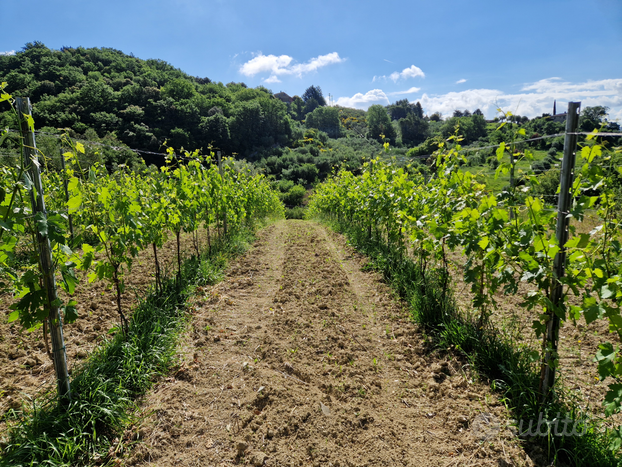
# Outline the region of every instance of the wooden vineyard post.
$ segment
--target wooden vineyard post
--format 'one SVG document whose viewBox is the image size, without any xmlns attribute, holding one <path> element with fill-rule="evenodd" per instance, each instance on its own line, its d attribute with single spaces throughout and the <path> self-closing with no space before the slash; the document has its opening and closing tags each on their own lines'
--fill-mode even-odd
<svg viewBox="0 0 622 467">
<path fill-rule="evenodd" d="M 563 287 L 559 280 L 565 275 L 566 251 L 564 246 L 568 240 L 569 211 L 572 200 L 571 188 L 573 183 L 577 140 L 576 129 L 577 131 L 580 106 L 580 102 L 569 102 L 567 116 L 563 158 L 560 179 L 560 191 L 558 205 L 558 212 L 556 232 L 557 240 L 560 249 L 554 260 L 554 274 L 556 280 L 552 290 L 551 297 L 552 306 L 548 313 L 546 328 L 546 333 L 543 340 L 543 359 L 540 382 L 540 391 L 544 405 L 555 382 L 555 372 L 558 356 L 557 352 L 559 339 L 560 317 L 558 311 L 561 305 L 563 291 Z"/>
<path fill-rule="evenodd" d="M 221 151 L 217 151 L 217 154 L 218 166 L 221 179 L 222 187 L 224 184 L 224 178 L 222 162 L 221 155 Z M 226 207 L 222 212 L 223 222 L 223 227 L 224 235 L 226 238 L 227 234 L 227 224 Z"/>
<path fill-rule="evenodd" d="M 59 306 L 50 240 L 48 236 L 41 233 L 37 230 L 36 236 L 39 253 L 39 263 L 46 293 L 49 327 L 52 344 L 53 361 L 57 380 L 58 394 L 61 399 L 70 399 L 70 385 L 67 366 L 67 359 L 62 327 L 62 318 Z M 23 149 L 24 165 L 30 168 L 28 173 L 33 185 L 30 192 L 33 214 L 39 218 L 41 222 L 47 222 L 47 215 L 36 147 L 34 133 L 26 118 L 31 117 L 31 107 L 29 98 L 17 98 L 16 102 L 19 114 L 20 126 L 23 139 Z"/>
<path fill-rule="evenodd" d="M 511 206 L 509 214 L 510 220 L 514 220 L 516 217 L 516 209 L 515 176 L 515 155 L 514 157 L 515 145 L 513 141 L 510 148 L 510 178 L 509 182 L 510 186 L 510 200 Z"/>
<path fill-rule="evenodd" d="M 66 169 L 66 163 L 62 146 L 60 149 L 60 157 L 61 165 L 63 173 L 63 180 L 65 195 L 65 201 L 68 202 L 69 200 L 68 185 Z M 73 247 L 74 235 L 72 219 L 72 215 L 68 213 L 68 221 L 70 233 L 70 237 Z"/>
</svg>

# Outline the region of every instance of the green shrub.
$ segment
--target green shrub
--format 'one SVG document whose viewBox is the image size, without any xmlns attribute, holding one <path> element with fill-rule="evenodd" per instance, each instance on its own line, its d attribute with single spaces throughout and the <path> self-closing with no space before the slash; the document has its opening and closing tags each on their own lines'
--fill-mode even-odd
<svg viewBox="0 0 622 467">
<path fill-rule="evenodd" d="M 295 185 L 289 189 L 282 197 L 282 202 L 287 206 L 301 206 L 303 198 L 306 192 L 305 188 L 300 185 Z"/>
</svg>

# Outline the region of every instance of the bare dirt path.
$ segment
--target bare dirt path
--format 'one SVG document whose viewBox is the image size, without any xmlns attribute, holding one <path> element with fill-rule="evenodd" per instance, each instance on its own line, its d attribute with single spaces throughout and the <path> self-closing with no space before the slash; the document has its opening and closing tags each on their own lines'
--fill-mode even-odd
<svg viewBox="0 0 622 467">
<path fill-rule="evenodd" d="M 158 466 L 219 466 L 243 464 L 274 466 L 397 466 L 534 465 L 507 428 L 507 412 L 486 386 L 472 381 L 466 367 L 460 362 L 441 360 L 425 345 L 424 338 L 409 321 L 405 311 L 376 274 L 362 271 L 363 258 L 352 251 L 340 236 L 313 222 L 283 221 L 261 231 L 252 249 L 229 267 L 226 279 L 215 287 L 203 289 L 196 299 L 190 331 L 181 346 L 182 364 L 175 374 L 158 384 L 143 402 L 144 419 L 138 435 L 141 441 L 123 462 L 127 465 Z"/>
</svg>

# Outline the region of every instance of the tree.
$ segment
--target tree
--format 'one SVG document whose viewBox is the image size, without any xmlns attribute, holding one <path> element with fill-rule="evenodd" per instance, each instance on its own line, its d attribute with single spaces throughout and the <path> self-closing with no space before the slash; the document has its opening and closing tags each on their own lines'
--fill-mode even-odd
<svg viewBox="0 0 622 467">
<path fill-rule="evenodd" d="M 283 145 L 288 144 L 292 135 L 291 126 L 291 122 L 287 114 L 287 108 L 286 104 L 279 100 L 271 97 L 266 97 L 255 100 L 261 105 L 263 120 L 263 129 L 262 146 L 270 146 L 276 143 Z"/>
<path fill-rule="evenodd" d="M 324 98 L 320 87 L 311 85 L 310 87 L 306 89 L 302 96 L 303 101 L 307 104 L 310 99 L 316 99 L 318 106 L 326 106 L 326 102 Z"/>
<path fill-rule="evenodd" d="M 399 125 L 403 144 L 409 146 L 415 146 L 425 141 L 428 136 L 429 130 L 429 125 L 427 121 L 418 117 L 413 113 L 404 118 L 399 121 Z"/>
<path fill-rule="evenodd" d="M 415 104 L 414 109 L 414 113 L 416 117 L 423 119 L 424 117 L 423 110 L 421 105 L 419 101 Z"/>
<path fill-rule="evenodd" d="M 475 113 L 470 117 L 473 127 L 473 132 L 472 136 L 473 140 L 487 136 L 486 122 L 484 117 L 481 113 L 476 115 Z"/>
<path fill-rule="evenodd" d="M 472 115 L 474 116 L 453 117 L 447 120 L 441 128 L 442 135 L 446 138 L 456 133 L 456 127 L 457 129 L 457 134 L 464 138 L 463 144 L 469 144 L 486 135 L 486 123 L 482 115 Z"/>
<path fill-rule="evenodd" d="M 263 123 L 263 113 L 261 107 L 258 102 L 254 101 L 248 102 L 241 102 L 237 104 L 233 111 L 233 115 L 229 123 L 233 143 L 236 150 L 242 154 L 248 153 L 255 147 L 260 145 L 260 138 L 262 137 Z"/>
<path fill-rule="evenodd" d="M 400 120 L 406 118 L 410 114 L 413 109 L 411 109 L 411 105 L 407 99 L 403 99 L 395 102 L 394 104 L 387 106 L 387 110 L 392 120 Z"/>
<path fill-rule="evenodd" d="M 170 81 L 163 87 L 162 92 L 164 96 L 170 97 L 176 101 L 184 99 L 190 99 L 196 94 L 196 90 L 192 82 L 186 79 L 178 78 L 180 79 L 174 79 Z"/>
<path fill-rule="evenodd" d="M 429 118 L 430 121 L 434 121 L 438 122 L 442 121 L 442 114 L 439 112 L 434 112 Z"/>
<path fill-rule="evenodd" d="M 107 111 L 111 110 L 115 107 L 116 95 L 111 87 L 106 84 L 102 81 L 86 81 L 77 94 L 77 99 L 76 106 L 81 107 L 80 115 L 82 119 L 88 121 L 92 120 L 92 114 L 96 112 Z"/>
<path fill-rule="evenodd" d="M 608 107 L 600 106 L 596 106 L 594 107 L 585 107 L 581 112 L 579 120 L 579 127 L 582 131 L 589 132 L 593 131 L 595 129 L 599 129 L 606 122 L 606 118 L 608 110 Z"/>
<path fill-rule="evenodd" d="M 339 113 L 338 109 L 331 107 L 317 107 L 315 110 L 306 116 L 305 124 L 307 128 L 316 128 L 326 133 L 333 138 L 338 138 L 341 133 Z"/>
<path fill-rule="evenodd" d="M 385 108 L 381 105 L 376 104 L 371 106 L 367 111 L 368 137 L 382 142 L 382 136 L 383 136 L 390 141 L 395 141 L 396 135 L 395 130 L 392 125 L 389 117 Z"/>
<path fill-rule="evenodd" d="M 320 107 L 320 104 L 314 97 L 310 97 L 306 102 L 304 106 L 303 112 L 305 116 L 310 113 L 314 111 L 316 108 Z"/>
<path fill-rule="evenodd" d="M 412 114 L 419 118 L 423 118 L 423 110 L 420 102 L 413 104 L 408 101 L 408 99 L 403 99 L 395 102 L 395 103 L 386 107 L 392 120 L 400 120 Z"/>
<path fill-rule="evenodd" d="M 229 149 L 230 141 L 230 134 L 228 120 L 224 117 L 222 113 L 216 112 L 208 117 L 203 117 L 200 125 L 201 135 L 201 142 L 206 149 L 210 145 L 214 148 L 226 151 Z"/>
<path fill-rule="evenodd" d="M 297 95 L 293 97 L 293 101 L 290 107 L 290 113 L 293 119 L 298 121 L 302 121 L 305 117 L 304 110 L 305 104 L 302 98 Z"/>
<path fill-rule="evenodd" d="M 597 106 L 593 107 L 586 107 L 581 113 L 579 120 L 579 127 L 582 131 L 589 132 L 598 129 L 604 132 L 612 132 L 616 133 L 620 131 L 620 125 L 616 122 L 610 122 L 606 119 L 609 108 L 604 106 Z M 622 138 L 613 137 L 611 136 L 598 137 L 599 142 L 606 142 L 609 144 L 619 144 L 622 142 Z"/>
</svg>

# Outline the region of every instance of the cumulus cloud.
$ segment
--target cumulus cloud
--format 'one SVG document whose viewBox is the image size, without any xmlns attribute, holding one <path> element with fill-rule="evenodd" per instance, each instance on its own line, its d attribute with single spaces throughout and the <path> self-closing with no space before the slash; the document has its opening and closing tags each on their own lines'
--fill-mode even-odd
<svg viewBox="0 0 622 467">
<path fill-rule="evenodd" d="M 388 77 L 386 75 L 378 76 L 373 76 L 372 83 L 380 80 L 385 80 L 390 79 L 395 82 L 401 79 L 405 79 L 419 77 L 425 78 L 425 74 L 420 68 L 412 64 L 409 68 L 406 68 L 400 72 L 395 72 L 391 73 Z"/>
<path fill-rule="evenodd" d="M 308 63 L 301 64 L 297 64 L 292 67 L 292 72 L 297 75 L 300 76 L 307 73 L 315 71 L 320 68 L 336 63 L 340 63 L 344 61 L 338 54 L 337 52 L 333 52 L 328 54 L 319 56 L 316 58 L 311 59 Z"/>
<path fill-rule="evenodd" d="M 397 95 L 402 95 L 413 94 L 419 92 L 421 88 L 416 87 L 412 87 L 405 91 L 400 91 L 388 93 L 388 95 L 392 95 L 390 96 Z"/>
<path fill-rule="evenodd" d="M 498 89 L 473 89 L 436 95 L 424 93 L 419 97 L 412 97 L 412 101 L 418 100 L 428 115 L 437 112 L 449 117 L 455 109 L 473 111 L 479 108 L 487 118 L 493 118 L 499 109 L 532 118 L 547 113 L 552 113 L 554 101 L 557 101 L 558 112 L 563 112 L 568 101 L 580 101 L 582 107 L 603 106 L 609 107 L 609 120 L 617 120 L 622 124 L 622 79 L 609 79 L 576 83 L 566 82 L 559 78 L 547 78 L 536 82 L 524 84 L 518 93 L 507 93 Z M 387 105 L 389 101 L 388 96 L 395 96 L 418 93 L 421 89 L 413 87 L 405 91 L 386 93 L 380 89 L 375 89 L 364 94 L 358 93 L 351 97 L 342 97 L 336 100 L 336 105 L 366 109 L 373 104 Z"/>
<path fill-rule="evenodd" d="M 260 73 L 282 74 L 293 60 L 293 58 L 286 55 L 277 56 L 273 55 L 264 55 L 260 53 L 260 54 L 247 62 L 240 67 L 240 72 L 246 76 L 253 76 Z"/>
<path fill-rule="evenodd" d="M 340 97 L 335 101 L 335 105 L 366 110 L 372 105 L 377 104 L 384 105 L 388 105 L 390 102 L 386 94 L 381 89 L 373 89 L 364 94 L 358 93 L 351 97 Z"/>
<path fill-rule="evenodd" d="M 451 92 L 446 94 L 430 96 L 425 92 L 419 100 L 428 115 L 439 111 L 442 115 L 450 115 L 457 109 L 473 111 L 478 108 L 487 116 L 494 115 L 498 106 L 499 98 L 503 95 L 502 91 L 486 89 L 476 89 L 458 92 Z"/>
<path fill-rule="evenodd" d="M 419 68 L 414 65 L 410 67 L 405 69 L 400 73 L 399 72 L 398 78 L 406 78 L 425 77 L 425 75 L 423 71 Z"/>
<path fill-rule="evenodd" d="M 553 102 L 557 101 L 558 112 L 563 112 L 568 101 L 580 101 L 583 108 L 590 106 L 602 105 L 610 108 L 609 119 L 622 118 L 622 79 L 609 79 L 579 83 L 564 82 L 559 78 L 548 78 L 532 83 L 525 84 L 519 93 L 512 94 L 493 89 L 473 89 L 439 95 L 429 95 L 424 93 L 420 100 L 423 107 L 428 114 L 439 112 L 445 115 L 451 115 L 455 109 L 467 109 L 472 111 L 478 108 L 489 118 L 494 117 L 498 108 L 532 118 L 539 115 L 552 112 Z"/>
<path fill-rule="evenodd" d="M 300 77 L 305 74 L 316 71 L 320 68 L 345 61 L 335 52 L 313 58 L 305 63 L 294 63 L 294 59 L 287 55 L 264 55 L 260 52 L 259 54 L 241 66 L 239 71 L 246 76 L 253 76 L 266 73 L 271 75 L 264 81 L 268 83 L 275 83 L 280 82 L 277 76 L 288 75 L 294 75 Z"/>
<path fill-rule="evenodd" d="M 460 80 L 456 81 L 456 84 L 461 84 L 466 82 L 468 80 L 464 79 L 458 79 Z"/>
<path fill-rule="evenodd" d="M 15 55 L 15 50 L 10 50 L 12 51 L 8 51 L 0 52 L 0 55 L 6 56 Z"/>
</svg>

